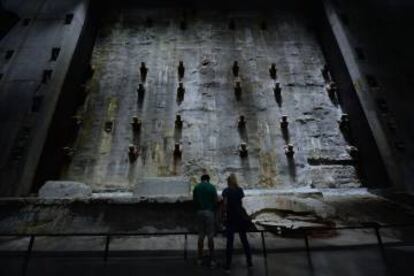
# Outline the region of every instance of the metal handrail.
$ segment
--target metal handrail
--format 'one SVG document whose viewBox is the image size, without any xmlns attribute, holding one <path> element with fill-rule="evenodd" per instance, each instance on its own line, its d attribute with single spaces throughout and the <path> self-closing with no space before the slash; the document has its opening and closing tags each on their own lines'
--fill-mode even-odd
<svg viewBox="0 0 414 276">
<path fill-rule="evenodd" d="M 153 233 L 143 232 L 87 232 L 65 233 L 10 233 L 0 232 L 0 237 L 30 237 L 29 243 L 24 255 L 24 260 L 22 270 L 22 275 L 26 275 L 35 240 L 36 237 L 105 237 L 105 245 L 103 255 L 104 262 L 106 265 L 109 255 L 111 238 L 119 236 L 143 236 L 184 236 L 184 252 L 183 256 L 186 261 L 188 257 L 188 235 L 195 235 L 198 233 L 194 231 L 174 231 L 172 232 L 151 232 Z M 306 228 L 297 229 L 298 233 L 302 233 L 309 266 L 313 270 L 313 266 L 311 252 L 311 248 L 309 244 L 309 233 L 333 230 L 343 230 L 370 229 L 374 230 L 379 248 L 383 259 L 386 263 L 386 258 L 383 241 L 380 232 L 380 228 L 397 228 L 414 227 L 414 224 L 379 224 L 374 222 L 356 226 L 330 227 Z M 247 233 L 260 233 L 262 248 L 262 252 L 265 262 L 266 267 L 267 265 L 267 256 L 268 256 L 265 236 L 264 233 L 275 233 L 271 230 L 252 230 Z M 217 233 L 225 233 L 225 231 L 220 231 Z"/>
<path fill-rule="evenodd" d="M 160 232 L 113 232 L 77 232 L 69 233 L 71 232 L 63 233 L 20 233 L 4 232 L 0 232 L 0 237 L 27 237 L 31 236 L 42 237 L 51 237 L 66 236 L 70 237 L 83 236 L 116 236 L 157 236 L 180 235 L 194 235 L 199 232 L 193 231 L 182 231 Z M 356 226 L 330 227 L 304 228 L 299 229 L 296 231 L 301 231 L 310 232 L 316 231 L 341 230 L 366 229 L 396 228 L 414 227 L 414 223 L 406 224 L 386 224 L 368 223 L 368 224 Z M 274 230 L 249 230 L 248 233 L 274 233 Z M 219 231 L 216 233 L 225 233 L 225 231 Z"/>
</svg>

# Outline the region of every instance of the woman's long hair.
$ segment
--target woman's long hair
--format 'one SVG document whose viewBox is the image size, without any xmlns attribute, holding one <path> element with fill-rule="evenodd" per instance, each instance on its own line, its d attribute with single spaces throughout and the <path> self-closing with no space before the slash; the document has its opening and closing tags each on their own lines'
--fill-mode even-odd
<svg viewBox="0 0 414 276">
<path fill-rule="evenodd" d="M 227 179 L 227 184 L 229 188 L 238 188 L 238 184 L 236 175 L 233 173 L 229 175 Z"/>
</svg>

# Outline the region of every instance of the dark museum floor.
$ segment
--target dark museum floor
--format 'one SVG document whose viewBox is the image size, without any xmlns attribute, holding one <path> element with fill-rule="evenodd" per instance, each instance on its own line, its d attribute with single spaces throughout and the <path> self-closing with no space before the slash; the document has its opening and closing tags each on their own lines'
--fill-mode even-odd
<svg viewBox="0 0 414 276">
<path fill-rule="evenodd" d="M 250 269 L 246 268 L 243 255 L 239 254 L 235 255 L 230 275 L 354 275 L 377 275 L 413 275 L 409 273 L 410 261 L 414 256 L 414 246 L 387 248 L 385 252 L 386 263 L 382 261 L 381 251 L 376 247 L 351 248 L 337 250 L 311 251 L 312 270 L 305 251 L 269 253 L 266 262 L 261 253 L 254 255 L 254 266 Z M 179 253 L 179 255 L 171 256 L 147 257 L 143 256 L 135 257 L 109 257 L 106 265 L 101 257 L 36 257 L 31 259 L 27 269 L 26 275 L 123 275 L 150 275 L 154 276 L 163 275 L 227 275 L 221 267 L 213 269 L 196 265 L 194 256 L 190 256 L 186 262 Z M 23 258 L 9 257 L 0 259 L 0 275 L 18 275 L 22 272 Z M 220 251 L 219 258 L 224 254 Z"/>
</svg>

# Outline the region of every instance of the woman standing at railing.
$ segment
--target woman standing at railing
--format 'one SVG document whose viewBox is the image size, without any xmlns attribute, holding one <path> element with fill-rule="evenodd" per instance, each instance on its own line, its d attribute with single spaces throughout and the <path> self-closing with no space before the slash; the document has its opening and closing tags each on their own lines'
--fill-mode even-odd
<svg viewBox="0 0 414 276">
<path fill-rule="evenodd" d="M 226 263 L 225 268 L 226 272 L 230 272 L 230 270 L 232 259 L 234 235 L 238 231 L 240 239 L 242 243 L 245 254 L 248 267 L 252 267 L 252 262 L 250 246 L 247 237 L 246 232 L 248 228 L 251 223 L 250 219 L 242 205 L 242 198 L 244 197 L 244 193 L 242 188 L 238 186 L 237 179 L 235 174 L 231 174 L 227 179 L 227 183 L 228 187 L 223 190 L 222 194 L 224 202 L 225 217 L 226 233 L 227 238 L 226 251 Z"/>
</svg>

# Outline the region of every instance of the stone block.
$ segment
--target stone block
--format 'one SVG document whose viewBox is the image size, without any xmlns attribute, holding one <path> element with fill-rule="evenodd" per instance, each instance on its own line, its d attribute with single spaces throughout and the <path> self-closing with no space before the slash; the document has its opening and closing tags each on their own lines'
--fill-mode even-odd
<svg viewBox="0 0 414 276">
<path fill-rule="evenodd" d="M 83 183 L 76 182 L 70 181 L 48 181 L 39 189 L 39 197 L 42 198 L 83 198 L 92 196 L 92 191 L 90 187 Z"/>
<path fill-rule="evenodd" d="M 181 177 L 143 177 L 136 185 L 134 191 L 134 196 L 149 197 L 158 197 L 160 196 L 165 197 L 172 196 L 176 197 L 181 196 L 188 196 L 190 193 L 190 182 Z"/>
</svg>

